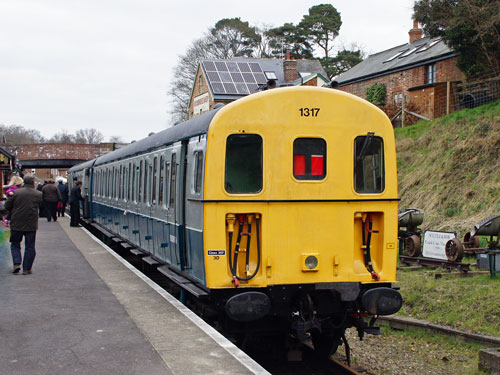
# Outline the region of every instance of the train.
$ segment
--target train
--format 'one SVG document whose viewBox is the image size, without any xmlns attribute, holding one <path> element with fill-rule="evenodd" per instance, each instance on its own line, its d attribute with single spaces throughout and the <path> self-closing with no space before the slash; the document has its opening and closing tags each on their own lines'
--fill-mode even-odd
<svg viewBox="0 0 500 375">
<path fill-rule="evenodd" d="M 182 293 L 184 299 L 208 305 L 215 312 L 220 325 L 244 336 L 276 330 L 301 341 L 312 340 L 315 350 L 323 355 L 334 353 L 345 340 L 345 329 L 356 326 L 361 339 L 365 333 L 379 333 L 373 323 L 378 316 L 393 314 L 402 307 L 402 298 L 398 290 L 396 277 L 398 228 L 398 202 L 396 152 L 393 128 L 387 116 L 377 107 L 358 97 L 332 88 L 316 87 L 284 87 L 258 92 L 214 109 L 109 153 L 71 168 L 68 173 L 70 184 L 74 177 L 82 181 L 83 207 L 82 217 L 85 222 L 100 226 L 149 255 L 161 265 L 162 274 Z"/>
</svg>

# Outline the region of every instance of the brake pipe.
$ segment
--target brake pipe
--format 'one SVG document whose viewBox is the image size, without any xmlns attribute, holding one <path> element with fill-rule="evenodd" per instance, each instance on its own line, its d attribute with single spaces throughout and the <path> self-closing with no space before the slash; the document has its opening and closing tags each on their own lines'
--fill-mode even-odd
<svg viewBox="0 0 500 375">
<path fill-rule="evenodd" d="M 362 223 L 363 229 L 362 227 L 363 249 L 364 255 L 365 265 L 367 269 L 370 273 L 373 280 L 378 281 L 380 280 L 380 276 L 374 270 L 373 265 L 371 259 L 371 254 L 370 250 L 372 233 L 378 233 L 378 231 L 373 229 L 373 225 L 372 214 L 368 214 L 366 221 L 363 217 Z"/>
</svg>

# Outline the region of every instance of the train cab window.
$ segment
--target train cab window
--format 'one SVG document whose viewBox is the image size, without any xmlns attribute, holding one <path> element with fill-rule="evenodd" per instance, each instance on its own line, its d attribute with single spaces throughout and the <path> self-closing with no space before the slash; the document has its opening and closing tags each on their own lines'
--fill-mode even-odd
<svg viewBox="0 0 500 375">
<path fill-rule="evenodd" d="M 369 133 L 365 136 L 360 136 L 355 139 L 355 168 L 354 172 L 355 184 L 355 192 L 368 194 L 371 193 L 381 193 L 385 187 L 385 173 L 383 147 L 383 142 L 382 138 L 373 136 L 373 133 Z"/>
<path fill-rule="evenodd" d="M 194 164 L 195 162 L 194 171 L 194 193 L 198 195 L 201 191 L 202 184 L 203 166 L 203 152 L 201 151 L 196 151 L 194 154 Z"/>
<path fill-rule="evenodd" d="M 225 175 L 225 189 L 228 193 L 235 194 L 242 194 L 257 193 L 262 190 L 263 182 L 263 176 L 262 137 L 256 134 L 234 134 L 227 137 L 226 148 Z"/>
<path fill-rule="evenodd" d="M 172 168 L 171 173 L 170 190 L 170 194 L 169 207 L 171 208 L 175 208 L 176 185 L 176 176 L 177 172 L 176 163 L 176 154 L 172 154 L 171 162 Z"/>
<path fill-rule="evenodd" d="M 326 176 L 326 141 L 320 138 L 298 138 L 294 140 L 293 149 L 293 175 L 298 180 L 323 180 Z"/>
</svg>

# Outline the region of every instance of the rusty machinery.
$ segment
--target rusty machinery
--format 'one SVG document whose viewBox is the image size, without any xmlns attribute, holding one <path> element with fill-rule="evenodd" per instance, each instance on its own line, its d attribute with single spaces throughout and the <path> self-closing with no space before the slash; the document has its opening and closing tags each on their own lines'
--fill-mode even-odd
<svg viewBox="0 0 500 375">
<path fill-rule="evenodd" d="M 424 211 L 419 209 L 411 208 L 407 208 L 399 210 L 398 217 L 398 223 L 399 227 L 398 234 L 400 253 L 405 253 L 409 256 L 414 257 L 420 256 L 421 252 L 421 240 L 422 230 L 418 226 L 422 224 L 424 217 Z"/>
<path fill-rule="evenodd" d="M 456 238 L 449 240 L 446 244 L 446 249 L 445 249 L 448 260 L 453 261 L 460 261 L 465 253 L 472 255 L 476 254 L 478 252 L 485 252 L 489 251 L 500 250 L 500 215 L 495 215 L 487 218 L 475 225 L 473 229 L 465 234 L 463 242 Z M 480 244 L 480 240 L 478 236 L 489 236 L 488 248 L 479 248 Z"/>
</svg>

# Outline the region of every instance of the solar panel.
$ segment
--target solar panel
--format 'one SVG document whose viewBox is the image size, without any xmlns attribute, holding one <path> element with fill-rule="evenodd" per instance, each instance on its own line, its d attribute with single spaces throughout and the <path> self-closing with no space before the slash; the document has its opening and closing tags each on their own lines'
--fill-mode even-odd
<svg viewBox="0 0 500 375">
<path fill-rule="evenodd" d="M 228 69 L 231 72 L 239 72 L 238 64 L 235 62 L 226 62 Z"/>
<path fill-rule="evenodd" d="M 224 87 L 222 83 L 214 82 L 211 83 L 214 94 L 224 94 L 226 93 Z"/>
<path fill-rule="evenodd" d="M 219 72 L 220 77 L 222 82 L 233 82 L 231 75 L 229 72 Z"/>
<path fill-rule="evenodd" d="M 215 61 L 202 61 L 202 64 L 205 69 L 208 79 L 214 94 L 245 95 L 259 91 L 259 85 L 265 84 L 267 80 L 259 63 L 255 62 Z"/>
<path fill-rule="evenodd" d="M 236 91 L 237 89 L 238 94 L 249 94 L 250 92 L 245 83 L 235 83 Z"/>
<path fill-rule="evenodd" d="M 251 72 L 250 68 L 248 64 L 249 63 L 242 63 L 238 62 L 238 66 L 241 72 Z"/>
<path fill-rule="evenodd" d="M 260 73 L 258 72 L 262 73 L 262 68 L 261 70 L 260 64 L 253 62 L 251 63 L 249 63 L 250 68 L 252 72 L 253 72 Z"/>
<path fill-rule="evenodd" d="M 225 90 L 227 94 L 236 94 L 238 93 L 234 84 L 232 83 L 223 83 Z"/>
<path fill-rule="evenodd" d="M 216 61 L 215 64 L 217 71 L 228 71 L 226 64 L 224 61 Z"/>
<path fill-rule="evenodd" d="M 214 63 L 210 61 L 204 61 L 203 64 L 205 66 L 205 70 L 208 71 L 215 71 L 217 70 Z"/>
<path fill-rule="evenodd" d="M 262 73 L 254 73 L 254 76 L 258 84 L 265 84 L 267 81 L 265 75 Z"/>
<path fill-rule="evenodd" d="M 208 71 L 207 74 L 209 78 L 210 82 L 221 82 L 219 75 L 217 72 Z"/>
</svg>

